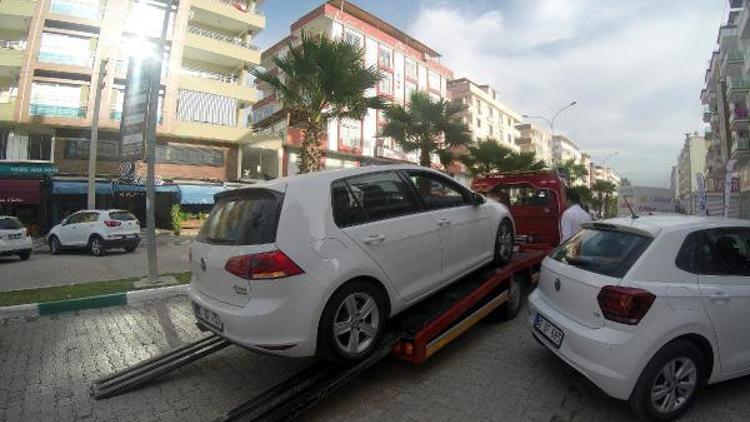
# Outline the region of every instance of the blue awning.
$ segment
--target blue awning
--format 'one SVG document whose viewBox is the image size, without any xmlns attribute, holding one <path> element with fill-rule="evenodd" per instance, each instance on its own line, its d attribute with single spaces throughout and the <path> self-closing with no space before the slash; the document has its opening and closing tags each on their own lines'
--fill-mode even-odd
<svg viewBox="0 0 750 422">
<path fill-rule="evenodd" d="M 115 193 L 128 192 L 145 193 L 146 189 L 145 185 L 135 184 L 124 184 L 116 183 L 112 186 Z M 155 193 L 172 193 L 179 194 L 179 190 L 177 186 L 178 185 L 169 184 L 165 185 L 155 185 Z"/>
<path fill-rule="evenodd" d="M 225 190 L 226 188 L 220 185 L 198 185 L 180 184 L 179 187 L 181 198 L 180 203 L 184 205 L 214 205 L 214 195 Z"/>
<path fill-rule="evenodd" d="M 86 195 L 88 192 L 88 187 L 87 182 L 79 181 L 52 181 L 52 191 L 53 195 Z M 113 191 L 112 184 L 108 182 L 97 182 L 95 188 L 97 195 L 112 195 Z"/>
</svg>

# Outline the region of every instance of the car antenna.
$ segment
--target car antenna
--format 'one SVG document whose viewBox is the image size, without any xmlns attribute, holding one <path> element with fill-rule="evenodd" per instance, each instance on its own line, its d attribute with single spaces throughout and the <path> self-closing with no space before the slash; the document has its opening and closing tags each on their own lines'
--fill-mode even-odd
<svg viewBox="0 0 750 422">
<path fill-rule="evenodd" d="M 631 219 L 638 219 L 639 217 L 633 210 L 627 199 L 628 198 L 624 195 L 623 194 L 623 198 L 631 214 Z"/>
</svg>

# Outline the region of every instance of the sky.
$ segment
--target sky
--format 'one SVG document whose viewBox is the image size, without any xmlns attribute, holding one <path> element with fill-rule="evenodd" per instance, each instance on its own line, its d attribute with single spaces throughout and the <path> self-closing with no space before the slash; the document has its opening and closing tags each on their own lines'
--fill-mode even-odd
<svg viewBox="0 0 750 422">
<path fill-rule="evenodd" d="M 453 70 L 455 77 L 467 77 L 481 84 L 488 83 L 500 93 L 501 100 L 521 114 L 552 116 L 560 107 L 573 101 L 579 103 L 558 117 L 554 130 L 570 137 L 597 162 L 604 162 L 638 185 L 669 187 L 670 168 L 675 164 L 686 133 L 705 129 L 699 95 L 704 85 L 704 73 L 715 44 L 719 26 L 727 18 L 728 0 L 467 0 L 463 1 L 425 0 L 359 0 L 353 2 L 441 53 L 441 62 Z M 254 40 L 262 47 L 268 47 L 289 33 L 290 24 L 319 5 L 321 1 L 293 0 L 266 0 L 261 7 L 267 16 L 267 28 Z"/>
</svg>

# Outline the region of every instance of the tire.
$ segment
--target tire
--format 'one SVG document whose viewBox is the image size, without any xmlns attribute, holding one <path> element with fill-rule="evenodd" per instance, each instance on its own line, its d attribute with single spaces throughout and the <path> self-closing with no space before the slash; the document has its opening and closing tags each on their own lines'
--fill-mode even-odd
<svg viewBox="0 0 750 422">
<path fill-rule="evenodd" d="M 32 252 L 31 250 L 27 250 L 18 254 L 18 256 L 21 260 L 25 261 L 29 259 L 31 256 Z"/>
<path fill-rule="evenodd" d="M 495 247 L 494 252 L 493 265 L 498 266 L 503 266 L 510 262 L 513 253 L 514 237 L 513 224 L 507 219 L 503 219 L 499 226 L 495 240 Z"/>
<path fill-rule="evenodd" d="M 645 419 L 666 421 L 678 417 L 688 409 L 701 389 L 705 385 L 707 374 L 705 358 L 699 348 L 689 341 L 677 340 L 666 345 L 656 353 L 647 365 L 640 376 L 630 397 L 630 404 L 635 413 Z M 677 377 L 676 381 L 668 381 L 669 365 Z M 663 397 L 652 399 L 652 394 L 658 394 Z M 677 387 L 684 383 L 683 388 Z M 654 392 L 660 390 L 659 394 Z"/>
<path fill-rule="evenodd" d="M 106 248 L 104 245 L 103 239 L 99 236 L 95 235 L 90 238 L 89 243 L 89 249 L 92 255 L 99 257 L 106 254 Z"/>
<path fill-rule="evenodd" d="M 134 252 L 137 248 L 137 245 L 134 245 L 130 246 L 125 246 L 124 249 L 126 252 L 130 253 Z"/>
<path fill-rule="evenodd" d="M 319 323 L 318 336 L 318 355 L 332 363 L 343 364 L 358 361 L 366 357 L 375 349 L 383 334 L 387 315 L 386 303 L 380 290 L 371 283 L 363 280 L 356 280 L 348 283 L 339 288 L 330 298 L 324 310 Z M 356 334 L 357 341 L 353 342 L 352 334 Z M 352 319 L 351 311 L 355 312 L 356 317 Z M 366 303 L 369 310 L 364 310 Z M 339 330 L 335 330 L 335 326 L 339 326 Z M 370 327 L 364 331 L 362 327 Z"/>
<path fill-rule="evenodd" d="M 61 245 L 59 239 L 55 236 L 51 236 L 49 240 L 49 246 L 50 254 L 53 255 L 57 255 L 60 253 L 61 249 Z"/>
<path fill-rule="evenodd" d="M 508 288 L 508 297 L 506 302 L 491 313 L 490 317 L 492 321 L 507 321 L 511 320 L 517 316 L 523 305 L 523 279 L 518 275 L 516 275 L 511 278 Z"/>
</svg>

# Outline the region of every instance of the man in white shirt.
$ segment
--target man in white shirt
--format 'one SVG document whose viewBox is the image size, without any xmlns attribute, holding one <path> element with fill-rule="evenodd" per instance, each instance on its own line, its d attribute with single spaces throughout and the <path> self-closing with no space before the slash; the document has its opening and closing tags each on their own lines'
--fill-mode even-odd
<svg viewBox="0 0 750 422">
<path fill-rule="evenodd" d="M 577 191 L 573 190 L 569 190 L 566 192 L 567 198 L 567 202 L 569 206 L 562 215 L 561 220 L 561 242 L 563 242 L 569 238 L 581 229 L 581 224 L 592 221 L 591 216 L 583 208 L 580 204 L 580 197 Z"/>
</svg>

